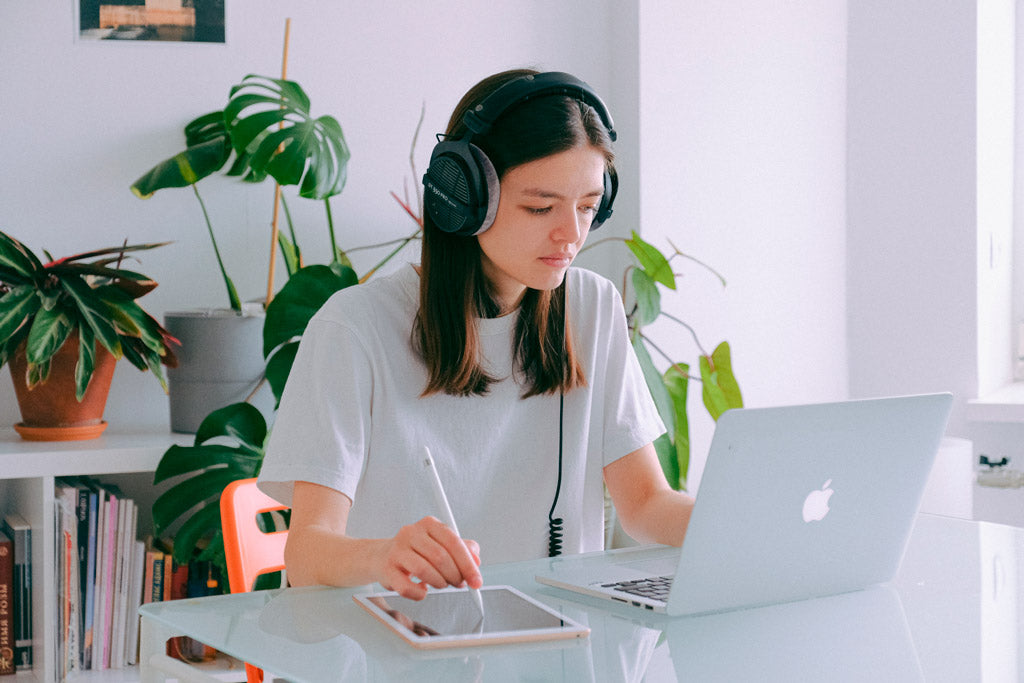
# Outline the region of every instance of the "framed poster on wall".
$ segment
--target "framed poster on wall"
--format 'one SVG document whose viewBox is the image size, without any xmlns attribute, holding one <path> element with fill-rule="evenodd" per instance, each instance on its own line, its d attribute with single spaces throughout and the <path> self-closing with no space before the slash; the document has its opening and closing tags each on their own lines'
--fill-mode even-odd
<svg viewBox="0 0 1024 683">
<path fill-rule="evenodd" d="M 155 41 L 217 43 L 225 43 L 225 0 L 76 0 L 78 17 L 77 28 L 79 40 Z"/>
</svg>

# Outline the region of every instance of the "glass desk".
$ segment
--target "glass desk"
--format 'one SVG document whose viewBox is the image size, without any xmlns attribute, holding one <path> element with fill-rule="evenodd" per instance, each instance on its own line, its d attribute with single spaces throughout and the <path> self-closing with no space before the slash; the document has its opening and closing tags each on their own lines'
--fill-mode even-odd
<svg viewBox="0 0 1024 683">
<path fill-rule="evenodd" d="M 670 618 L 582 596 L 572 596 L 532 581 L 548 560 L 484 567 L 486 584 L 511 584 L 592 628 L 586 640 L 422 652 L 410 648 L 352 601 L 353 589 L 309 587 L 148 604 L 142 608 L 141 680 L 145 682 L 175 678 L 208 681 L 201 673 L 193 677 L 184 664 L 163 657 L 165 640 L 186 634 L 289 681 L 316 683 L 328 681 L 672 681 L 745 680 L 914 681 L 1019 681 L 1022 675 L 1022 605 L 1024 570 L 1024 529 L 921 514 L 898 576 L 891 584 L 833 597 L 692 618 Z"/>
</svg>

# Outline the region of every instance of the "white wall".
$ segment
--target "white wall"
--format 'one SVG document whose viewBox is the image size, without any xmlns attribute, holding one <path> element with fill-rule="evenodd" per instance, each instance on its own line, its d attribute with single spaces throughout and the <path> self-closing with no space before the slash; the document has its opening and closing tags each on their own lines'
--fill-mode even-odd
<svg viewBox="0 0 1024 683">
<path fill-rule="evenodd" d="M 850 1 L 849 23 L 848 234 L 850 387 L 853 396 L 952 390 L 956 401 L 948 432 L 966 436 L 963 404 L 978 393 L 977 217 L 976 174 L 977 17 L 975 3 L 935 3 L 922 0 L 894 3 Z"/>
<path fill-rule="evenodd" d="M 194 116 L 223 107 L 229 88 L 249 73 L 280 74 L 284 17 L 292 17 L 288 75 L 306 88 L 315 115 L 332 114 L 340 120 L 352 152 L 347 188 L 332 204 L 342 248 L 370 244 L 408 235 L 413 226 L 387 193 L 412 180 L 406 159 L 422 103 L 427 110 L 416 156 L 420 175 L 425 167 L 435 132 L 441 131 L 460 95 L 481 77 L 498 70 L 526 65 L 575 72 L 601 92 L 609 92 L 612 79 L 630 81 L 629 58 L 612 68 L 612 2 L 579 0 L 556 3 L 534 0 L 477 3 L 466 0 L 370 3 L 249 0 L 227 3 L 227 45 L 76 42 L 72 0 L 59 2 L 5 3 L 0 29 L 0 113 L 3 162 L 0 166 L 0 228 L 38 249 L 47 248 L 56 256 L 119 243 L 174 240 L 174 245 L 144 255 L 137 268 L 162 284 L 141 302 L 152 313 L 198 306 L 223 306 L 226 302 L 197 204 L 188 189 L 162 191 L 146 202 L 135 198 L 127 188 L 143 171 L 182 149 L 181 127 Z M 248 188 L 212 177 L 201 183 L 230 273 L 245 300 L 264 295 L 273 187 Z M 124 426 L 167 427 L 167 402 L 155 380 L 123 363 L 116 373 L 106 420 Z M 303 246 L 312 262 L 327 261 L 327 235 L 320 204 L 294 200 Z M 0 382 L 0 425 L 19 420 L 8 378 Z M 617 224 L 636 225 L 636 192 L 630 189 L 616 207 Z M 357 268 L 366 268 L 384 255 L 379 251 L 355 256 Z M 610 254 L 592 254 L 584 263 L 601 270 L 612 260 Z M 616 17 L 629 16 L 628 4 L 616 6 Z M 418 249 L 411 249 L 404 260 L 418 259 Z M 608 96 L 613 111 L 621 98 Z"/>
<path fill-rule="evenodd" d="M 58 255 L 121 241 L 177 240 L 174 245 L 146 255 L 139 268 L 162 283 L 144 302 L 153 313 L 198 305 L 221 305 L 223 296 L 197 207 L 187 190 L 166 190 L 143 203 L 127 187 L 142 171 L 181 148 L 180 127 L 193 116 L 222 106 L 228 88 L 247 73 L 278 73 L 284 17 L 293 17 L 289 74 L 309 91 L 315 112 L 337 115 L 353 151 L 348 186 L 333 204 L 343 247 L 405 236 L 412 226 L 387 195 L 409 176 L 406 154 L 422 102 L 428 111 L 416 157 L 422 173 L 432 140 L 462 92 L 486 73 L 523 64 L 574 71 L 604 93 L 616 118 L 623 186 L 607 235 L 635 229 L 663 247 L 667 238 L 727 276 L 726 289 L 700 267 L 684 265 L 680 291 L 665 306 L 694 325 L 708 348 L 728 338 L 747 405 L 816 401 L 885 393 L 951 388 L 962 399 L 976 391 L 975 272 L 973 3 L 883 2 L 764 3 L 758 0 L 589 2 L 499 1 L 483 4 L 464 1 L 358 3 L 251 0 L 228 3 L 228 45 L 116 44 L 77 43 L 70 2 L 6 4 L 0 30 L 0 114 L 4 159 L 0 167 L 0 228 Z M 245 299 L 263 295 L 271 187 L 248 188 L 210 178 L 202 184 L 233 275 Z M 152 379 L 124 366 L 116 377 L 107 420 L 142 427 L 166 427 L 166 400 Z M 294 201 L 306 250 L 323 262 L 327 242 L 319 207 Z M 712 427 L 694 386 L 691 397 L 694 462 L 690 484 L 697 485 Z M 668 323 L 653 331 L 659 343 L 674 356 L 695 363 L 698 353 L 685 332 Z M 620 267 L 608 247 L 587 254 L 584 263 L 615 277 Z M 0 425 L 18 420 L 12 393 L 6 379 L 0 382 Z M 364 268 L 377 254 L 357 258 Z"/>
<path fill-rule="evenodd" d="M 845 89 L 846 3 L 765 3 L 758 0 L 715 2 L 641 1 L 640 27 L 641 199 L 644 238 L 664 247 L 670 238 L 680 249 L 717 268 L 729 282 L 724 290 L 706 270 L 680 262 L 676 270 L 684 272 L 677 295 L 662 298 L 664 307 L 694 326 L 708 351 L 724 338 L 730 342 L 736 374 L 748 406 L 835 400 L 847 397 L 845 298 Z M 690 483 L 696 489 L 712 429 L 696 383 L 690 393 L 692 456 Z M 657 342 L 696 367 L 698 352 L 685 331 L 669 322 L 654 331 Z"/>
</svg>

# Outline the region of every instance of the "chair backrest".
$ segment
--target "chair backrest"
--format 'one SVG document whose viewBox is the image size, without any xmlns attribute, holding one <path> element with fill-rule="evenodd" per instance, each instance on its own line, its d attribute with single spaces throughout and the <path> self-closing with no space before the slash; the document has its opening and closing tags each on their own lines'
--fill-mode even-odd
<svg viewBox="0 0 1024 683">
<path fill-rule="evenodd" d="M 260 513 L 289 509 L 261 492 L 257 487 L 255 478 L 234 481 L 224 489 L 220 501 L 223 541 L 231 593 L 250 591 L 258 575 L 284 570 L 284 549 L 288 530 L 268 532 L 261 531 L 258 520 Z"/>
</svg>

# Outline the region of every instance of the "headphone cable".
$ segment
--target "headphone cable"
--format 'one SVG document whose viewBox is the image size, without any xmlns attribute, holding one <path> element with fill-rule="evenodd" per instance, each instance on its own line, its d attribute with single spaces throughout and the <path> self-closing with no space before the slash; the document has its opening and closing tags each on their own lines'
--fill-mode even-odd
<svg viewBox="0 0 1024 683">
<path fill-rule="evenodd" d="M 555 518 L 554 513 L 559 497 L 562 477 L 563 445 L 564 391 L 560 392 L 559 415 L 558 468 L 558 472 L 555 495 L 548 516 L 549 531 L 548 548 L 549 557 L 561 556 L 562 550 L 563 526 L 564 519 L 560 517 Z"/>
</svg>

